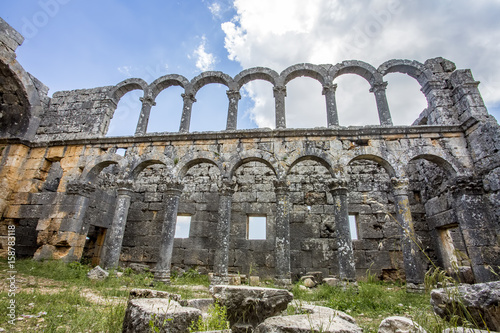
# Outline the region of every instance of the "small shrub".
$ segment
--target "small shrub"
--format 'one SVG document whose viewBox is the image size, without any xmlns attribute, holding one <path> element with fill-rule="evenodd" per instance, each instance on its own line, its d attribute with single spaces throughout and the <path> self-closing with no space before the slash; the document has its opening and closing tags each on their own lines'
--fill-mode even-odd
<svg viewBox="0 0 500 333">
<path fill-rule="evenodd" d="M 226 307 L 218 304 L 219 303 L 215 303 L 210 306 L 207 312 L 207 316 L 204 320 L 201 316 L 197 321 L 192 323 L 190 328 L 190 332 L 207 331 L 224 330 L 230 328 L 230 324 L 227 318 L 227 311 Z"/>
</svg>

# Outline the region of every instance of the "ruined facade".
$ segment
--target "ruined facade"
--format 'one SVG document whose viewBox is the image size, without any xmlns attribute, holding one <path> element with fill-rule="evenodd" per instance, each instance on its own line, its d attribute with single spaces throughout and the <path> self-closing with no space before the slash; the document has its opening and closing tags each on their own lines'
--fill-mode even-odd
<svg viewBox="0 0 500 333">
<path fill-rule="evenodd" d="M 495 280 L 500 266 L 500 128 L 496 120 L 488 114 L 470 70 L 457 70 L 452 62 L 441 58 L 429 59 L 424 64 L 407 60 L 389 60 L 377 68 L 360 61 L 347 61 L 334 65 L 298 64 L 279 74 L 267 68 L 250 68 L 233 77 L 220 72 L 205 72 L 190 80 L 180 75 L 166 75 L 149 84 L 141 79 L 128 79 L 113 86 L 57 92 L 48 98 L 48 88 L 24 70 L 15 57 L 15 51 L 24 38 L 4 22 L 0 21 L 0 249 L 6 256 L 8 225 L 15 225 L 17 256 L 70 261 L 85 259 L 106 267 L 144 264 L 154 269 L 156 280 L 168 281 L 172 268 L 195 268 L 212 273 L 223 282 L 229 273 L 253 274 L 287 283 L 308 271 L 318 271 L 353 281 L 369 272 L 385 279 L 406 279 L 409 283 L 420 284 L 431 262 L 477 282 Z M 342 127 L 338 121 L 333 80 L 342 74 L 358 74 L 369 82 L 379 112 L 380 126 Z M 326 128 L 301 129 L 286 128 L 285 96 L 287 83 L 301 75 L 316 79 L 323 85 L 327 114 Z M 384 75 L 395 72 L 408 75 L 417 80 L 429 104 L 412 126 L 393 126 L 385 92 Z M 274 86 L 276 129 L 239 130 L 236 123 L 241 87 L 252 80 L 266 80 Z M 226 131 L 190 133 L 191 110 L 197 92 L 210 82 L 227 86 L 228 106 Z M 184 105 L 178 133 L 146 133 L 149 113 L 159 93 L 171 86 L 182 86 Z M 135 89 L 143 91 L 141 112 L 135 136 L 105 137 L 108 127 L 121 96 Z M 265 236 L 255 240 L 248 236 L 253 216 L 265 222 Z M 189 236 L 174 238 L 178 216 L 190 217 Z M 358 239 L 352 240 L 349 221 L 357 228 Z"/>
</svg>

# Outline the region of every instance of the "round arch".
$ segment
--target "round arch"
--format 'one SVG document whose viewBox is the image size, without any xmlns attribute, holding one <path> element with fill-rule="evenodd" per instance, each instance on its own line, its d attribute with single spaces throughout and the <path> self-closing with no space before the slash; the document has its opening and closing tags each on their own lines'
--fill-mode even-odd
<svg viewBox="0 0 500 333">
<path fill-rule="evenodd" d="M 338 64 L 332 67 L 329 71 L 329 76 L 333 80 L 337 77 L 341 75 L 348 74 L 356 74 L 364 78 L 372 86 L 383 83 L 383 78 L 381 74 L 371 65 L 367 63 L 361 61 L 355 60 L 348 60 Z"/>
<path fill-rule="evenodd" d="M 204 86 L 208 84 L 215 83 L 223 84 L 231 90 L 236 90 L 235 84 L 233 79 L 228 75 L 222 72 L 218 71 L 208 71 L 202 73 L 191 80 L 191 89 L 192 89 L 191 93 L 195 96 L 198 91 Z"/>
<path fill-rule="evenodd" d="M 304 76 L 309 77 L 318 81 L 324 86 L 328 81 L 328 72 L 325 68 L 321 66 L 308 63 L 302 63 L 304 64 L 299 64 L 291 66 L 284 70 L 280 75 L 280 81 L 282 81 L 282 84 L 285 85 L 292 80 L 296 78 Z"/>
<path fill-rule="evenodd" d="M 445 159 L 439 156 L 431 154 L 420 154 L 418 155 L 413 157 L 408 161 L 410 162 L 422 159 L 426 160 L 435 164 L 442 168 L 446 173 L 448 176 L 452 177 L 457 176 L 458 172 L 452 164 Z"/>
<path fill-rule="evenodd" d="M 234 80 L 237 84 L 238 90 L 244 85 L 249 82 L 256 80 L 262 80 L 270 82 L 274 86 L 276 85 L 279 77 L 279 74 L 273 70 L 263 67 L 255 67 L 244 70 L 235 76 Z"/>
<path fill-rule="evenodd" d="M 387 61 L 380 65 L 377 70 L 382 76 L 384 76 L 390 73 L 399 73 L 406 74 L 415 79 L 420 85 L 422 87 L 429 81 L 432 79 L 432 72 L 422 64 L 418 61 L 402 59 L 394 59 Z"/>
<path fill-rule="evenodd" d="M 271 161 L 269 158 L 270 156 L 265 156 L 267 154 L 263 154 L 264 156 L 251 156 L 239 157 L 233 161 L 232 165 L 229 170 L 229 180 L 233 177 L 238 168 L 247 163 L 252 162 L 259 162 L 269 167 L 277 179 L 279 179 L 278 167 L 275 162 L 274 157 Z"/>
<path fill-rule="evenodd" d="M 182 75 L 170 74 L 171 75 L 166 75 L 159 78 L 154 81 L 149 85 L 149 89 L 151 92 L 151 96 L 153 100 L 164 90 L 171 86 L 179 86 L 185 89 L 190 85 L 189 80 Z"/>
<path fill-rule="evenodd" d="M 94 183 L 97 178 L 104 168 L 114 164 L 119 166 L 126 162 L 125 158 L 119 155 L 115 154 L 107 154 L 98 157 L 93 160 L 89 163 L 87 165 L 84 169 L 80 177 L 84 181 L 82 182 Z"/>
<path fill-rule="evenodd" d="M 221 177 L 223 174 L 223 169 L 221 163 L 214 158 L 217 156 L 210 154 L 206 153 L 196 157 L 190 157 L 182 158 L 175 166 L 172 174 L 182 180 L 185 176 L 189 169 L 198 164 L 207 163 L 216 166 L 219 170 Z M 174 162 L 175 165 L 175 159 Z"/>
<path fill-rule="evenodd" d="M 147 83 L 143 79 L 137 78 L 131 78 L 120 82 L 110 91 L 109 96 L 116 105 L 124 95 L 129 92 L 135 90 L 143 90 L 143 97 L 149 95 L 149 88 Z"/>
<path fill-rule="evenodd" d="M 351 162 L 355 161 L 364 160 L 369 160 L 377 163 L 383 167 L 386 171 L 390 178 L 398 176 L 395 170 L 389 162 L 385 159 L 379 156 L 371 154 L 363 154 L 355 157 L 350 160 L 347 164 L 348 166 Z"/>
</svg>

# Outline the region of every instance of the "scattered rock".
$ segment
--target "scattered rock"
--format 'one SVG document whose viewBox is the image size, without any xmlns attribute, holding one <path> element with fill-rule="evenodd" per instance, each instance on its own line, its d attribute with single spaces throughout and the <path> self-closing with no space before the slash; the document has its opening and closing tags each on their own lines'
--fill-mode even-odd
<svg viewBox="0 0 500 333">
<path fill-rule="evenodd" d="M 389 317 L 384 319 L 381 323 L 379 327 L 378 333 L 426 333 L 426 331 L 419 325 L 410 319 L 405 317 L 395 316 Z"/>
<path fill-rule="evenodd" d="M 313 288 L 317 285 L 316 284 L 311 278 L 306 278 L 303 282 L 305 287 L 309 288 Z"/>
<path fill-rule="evenodd" d="M 87 275 L 88 278 L 94 280 L 102 280 L 109 276 L 109 273 L 105 270 L 100 267 L 101 266 L 96 266 L 96 267 L 89 271 Z"/>
<path fill-rule="evenodd" d="M 313 281 L 317 284 L 321 283 L 323 279 L 323 272 L 319 271 L 315 271 L 313 272 L 307 272 L 306 275 L 308 276 L 312 276 Z"/>
<path fill-rule="evenodd" d="M 334 287 L 338 285 L 338 279 L 334 278 L 325 278 L 323 279 L 323 283 L 324 283 L 330 286 Z"/>
<path fill-rule="evenodd" d="M 216 302 L 222 305 L 226 306 L 228 319 L 232 327 L 233 332 L 239 331 L 256 326 L 267 318 L 278 314 L 285 310 L 289 302 L 293 300 L 293 296 L 288 290 L 245 286 L 238 286 L 216 285 L 211 287 L 211 292 Z"/>
<path fill-rule="evenodd" d="M 489 282 L 471 285 L 465 284 L 446 288 L 434 289 L 431 293 L 431 303 L 434 309 L 434 312 L 443 318 L 449 319 L 451 315 L 455 313 L 464 317 L 470 314 L 471 320 L 480 328 L 485 328 L 496 331 L 500 331 L 500 281 Z"/>
<path fill-rule="evenodd" d="M 236 286 L 241 285 L 241 277 L 239 276 L 230 276 L 229 279 L 229 283 L 230 285 L 234 285 Z"/>
<path fill-rule="evenodd" d="M 267 319 L 255 329 L 254 333 L 286 333 L 290 332 L 297 333 L 309 333 L 313 332 L 332 333 L 343 333 L 348 332 L 357 333 L 361 333 L 362 329 L 358 326 L 348 321 L 344 320 L 340 315 L 326 315 L 314 313 L 312 314 L 307 314 L 287 316 L 272 317 Z"/>
<path fill-rule="evenodd" d="M 183 302 L 180 302 L 181 305 L 190 307 L 198 309 L 205 313 L 208 309 L 210 306 L 214 304 L 214 300 L 212 298 L 209 298 L 205 299 L 195 299 L 187 300 Z"/>
<path fill-rule="evenodd" d="M 259 276 L 250 276 L 249 279 L 249 285 L 252 286 L 258 286 L 260 284 L 260 280 Z"/>
<path fill-rule="evenodd" d="M 150 271 L 150 267 L 148 265 L 135 263 L 132 263 L 127 266 L 132 269 L 134 272 L 139 273 Z"/>
<path fill-rule="evenodd" d="M 458 327 L 454 328 L 448 328 L 442 331 L 444 332 L 441 333 L 496 333 L 492 331 L 490 331 L 477 329 L 461 327 Z"/>
<path fill-rule="evenodd" d="M 169 293 L 164 291 L 160 291 L 151 289 L 132 289 L 129 294 L 129 299 L 144 298 L 163 298 L 173 300 L 179 302 L 181 299 L 181 295 L 177 294 Z"/>
<path fill-rule="evenodd" d="M 163 298 L 141 298 L 137 299 L 130 299 L 128 302 L 123 325 L 122 333 L 151 332 L 150 320 L 154 323 L 154 327 L 158 329 L 158 332 L 172 332 L 187 333 L 192 322 L 197 320 L 201 315 L 201 311 L 197 309 L 188 307 L 182 307 L 178 302 Z"/>
</svg>

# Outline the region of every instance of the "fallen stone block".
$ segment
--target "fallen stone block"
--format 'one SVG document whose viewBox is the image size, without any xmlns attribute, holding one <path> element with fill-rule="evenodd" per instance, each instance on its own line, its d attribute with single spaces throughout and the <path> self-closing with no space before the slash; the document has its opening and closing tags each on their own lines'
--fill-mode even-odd
<svg viewBox="0 0 500 333">
<path fill-rule="evenodd" d="M 87 273 L 87 277 L 90 279 L 95 280 L 102 280 L 109 276 L 109 273 L 105 270 L 100 267 L 101 266 L 97 266 Z"/>
<path fill-rule="evenodd" d="M 379 327 L 378 333 L 427 333 L 422 327 L 412 320 L 408 318 L 404 317 L 397 316 L 393 316 L 384 319 L 381 323 Z"/>
<path fill-rule="evenodd" d="M 151 332 L 153 328 L 155 332 L 171 333 L 169 332 L 188 333 L 192 322 L 197 320 L 201 315 L 201 311 L 197 309 L 188 307 L 182 307 L 178 302 L 163 298 L 139 298 L 129 300 L 126 309 L 122 332 L 124 333 Z"/>
<path fill-rule="evenodd" d="M 211 293 L 216 302 L 226 307 L 228 319 L 231 325 L 233 332 L 236 332 L 254 328 L 265 319 L 278 314 L 285 310 L 289 302 L 293 300 L 293 295 L 286 290 L 282 289 L 263 288 L 259 287 L 241 286 L 216 285 L 211 287 Z"/>
<path fill-rule="evenodd" d="M 443 318 L 448 319 L 454 314 L 467 319 L 480 328 L 498 331 L 500 330 L 500 281 L 489 282 L 471 285 L 466 284 L 445 288 L 435 289 L 431 291 L 431 303 L 434 309 L 434 312 Z"/>
<path fill-rule="evenodd" d="M 343 319 L 338 315 L 324 315 L 316 313 L 308 314 L 274 317 L 268 318 L 255 329 L 253 333 L 287 333 L 291 332 L 296 333 L 309 333 L 313 332 L 332 333 L 343 333 L 348 332 L 357 333 L 361 333 L 362 329 L 356 325 Z"/>
<path fill-rule="evenodd" d="M 160 291 L 151 289 L 132 289 L 129 294 L 129 299 L 142 298 L 163 298 L 173 300 L 179 302 L 181 299 L 181 295 L 177 294 L 169 293 L 164 291 Z"/>
</svg>

